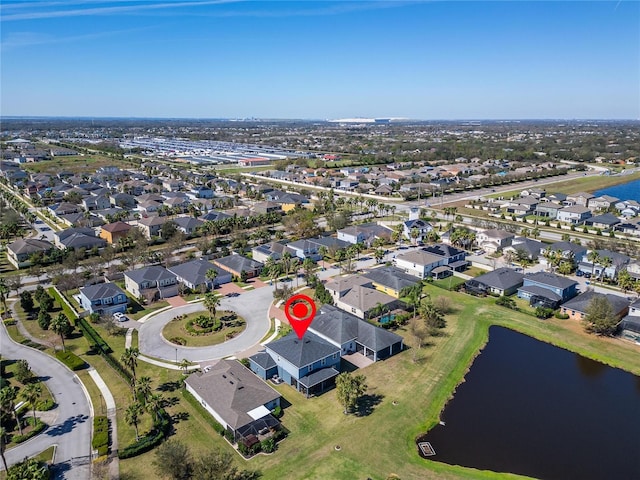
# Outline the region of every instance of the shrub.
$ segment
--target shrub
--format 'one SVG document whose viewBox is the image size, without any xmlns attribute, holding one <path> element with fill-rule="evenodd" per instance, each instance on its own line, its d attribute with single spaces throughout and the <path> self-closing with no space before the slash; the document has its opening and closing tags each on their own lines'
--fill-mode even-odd
<svg viewBox="0 0 640 480">
<path fill-rule="evenodd" d="M 39 312 L 38 317 L 38 324 L 42 330 L 48 330 L 51 321 L 51 317 L 49 313 L 45 310 L 41 309 Z"/>
<path fill-rule="evenodd" d="M 159 421 L 155 423 L 153 428 L 149 433 L 132 444 L 119 451 L 118 455 L 120 459 L 130 458 L 146 452 L 150 450 L 162 442 L 170 432 L 171 428 L 171 423 L 164 410 L 160 410 L 158 413 Z"/>
<path fill-rule="evenodd" d="M 51 399 L 47 399 L 37 403 L 36 409 L 39 411 L 47 411 L 53 409 L 55 406 L 55 402 Z"/>
<path fill-rule="evenodd" d="M 170 342 L 179 345 L 183 345 L 183 347 L 187 343 L 185 339 L 181 337 L 173 337 L 169 339 Z"/>
<path fill-rule="evenodd" d="M 109 435 L 109 429 L 108 418 L 105 416 L 95 416 L 93 425 L 94 429 L 92 443 L 92 447 L 97 450 L 99 456 L 106 455 L 108 451 Z"/>
<path fill-rule="evenodd" d="M 276 444 L 274 439 L 272 438 L 268 438 L 270 439 L 263 440 L 261 443 L 261 448 L 263 452 L 268 453 L 274 452 L 276 448 Z"/>
<path fill-rule="evenodd" d="M 517 310 L 518 308 L 515 301 L 512 298 L 504 296 L 500 296 L 496 301 L 496 305 L 502 306 L 510 309 Z"/>
<path fill-rule="evenodd" d="M 274 417 L 279 418 L 282 416 L 282 409 L 279 405 L 275 407 L 272 413 Z"/>
<path fill-rule="evenodd" d="M 56 358 L 65 364 L 70 370 L 76 371 L 84 368 L 86 364 L 84 360 L 73 353 L 68 351 L 65 352 L 61 351 L 57 351 L 55 354 Z"/>
<path fill-rule="evenodd" d="M 29 417 L 25 420 L 28 424 L 34 427 L 31 431 L 23 435 L 14 435 L 11 440 L 15 443 L 22 443 L 36 435 L 46 428 L 46 424 L 41 421 L 40 419 L 36 419 L 34 425 L 34 421 L 33 417 Z"/>
<path fill-rule="evenodd" d="M 542 319 L 546 319 L 550 318 L 553 314 L 553 309 L 540 306 L 536 308 L 535 312 L 535 316 L 538 318 Z"/>
<path fill-rule="evenodd" d="M 570 315 L 561 313 L 561 311 L 557 311 L 555 314 L 555 316 L 556 318 L 565 320 L 569 318 L 569 316 Z"/>
</svg>

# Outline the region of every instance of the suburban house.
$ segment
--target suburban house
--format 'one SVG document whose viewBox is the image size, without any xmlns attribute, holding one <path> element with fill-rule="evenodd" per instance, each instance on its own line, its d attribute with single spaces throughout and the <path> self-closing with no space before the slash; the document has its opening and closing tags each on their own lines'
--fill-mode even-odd
<svg viewBox="0 0 640 480">
<path fill-rule="evenodd" d="M 232 216 L 227 214 L 223 212 L 213 210 L 199 217 L 202 220 L 206 222 L 209 221 L 220 221 L 228 218 L 232 218 Z"/>
<path fill-rule="evenodd" d="M 378 308 L 382 308 L 386 311 L 389 312 L 399 307 L 400 303 L 398 299 L 372 288 L 361 286 L 355 286 L 337 300 L 335 302 L 336 307 L 340 308 L 362 319 L 366 319 L 375 316 L 373 312 Z"/>
<path fill-rule="evenodd" d="M 367 223 L 369 224 L 364 224 L 346 227 L 337 231 L 337 238 L 351 244 L 364 243 L 370 247 L 374 240 L 379 238 L 387 242 L 390 240 L 392 232 L 389 228 L 373 223 Z"/>
<path fill-rule="evenodd" d="M 590 302 L 596 297 L 606 297 L 612 307 L 613 312 L 619 319 L 626 315 L 629 309 L 629 302 L 626 298 L 611 294 L 605 294 L 597 293 L 592 290 L 588 290 L 565 303 L 561 307 L 561 313 L 568 315 L 571 320 L 582 320 L 585 318 Z"/>
<path fill-rule="evenodd" d="M 82 200 L 82 206 L 84 210 L 89 211 L 98 210 L 102 210 L 107 209 L 111 207 L 110 201 L 108 197 L 103 195 L 93 196 L 94 195 L 87 197 Z"/>
<path fill-rule="evenodd" d="M 135 298 L 144 298 L 151 302 L 160 299 L 172 297 L 178 295 L 177 278 L 175 274 L 160 266 L 156 265 L 130 271 L 124 273 L 125 285 L 126 290 L 132 294 Z"/>
<path fill-rule="evenodd" d="M 282 241 L 275 241 L 264 244 L 252 248 L 252 257 L 253 259 L 262 263 L 266 263 L 270 258 L 276 261 L 280 260 L 284 252 L 288 251 L 286 242 Z"/>
<path fill-rule="evenodd" d="M 373 287 L 373 282 L 363 275 L 350 275 L 342 277 L 336 277 L 326 283 L 324 288 L 329 292 L 333 299 L 334 303 L 354 287 L 359 286 Z"/>
<path fill-rule="evenodd" d="M 168 221 L 168 217 L 152 216 L 139 219 L 137 225 L 143 233 L 148 240 L 155 236 L 159 236 L 162 226 Z"/>
<path fill-rule="evenodd" d="M 453 271 L 463 271 L 468 266 L 468 262 L 465 259 L 467 252 L 453 246 L 442 243 L 429 245 L 420 250 L 442 257 L 444 260 L 444 264 Z"/>
<path fill-rule="evenodd" d="M 128 303 L 128 298 L 123 290 L 115 284 L 109 282 L 79 288 L 79 295 L 80 303 L 85 310 L 91 313 L 97 313 L 103 315 L 110 315 L 117 312 L 125 313 Z"/>
<path fill-rule="evenodd" d="M 599 259 L 594 263 L 588 259 L 590 249 L 577 266 L 579 271 L 593 275 L 597 278 L 602 278 L 607 277 L 611 279 L 615 279 L 620 271 L 625 268 L 631 259 L 627 256 L 607 249 L 596 250 Z M 610 261 L 604 261 L 607 257 Z"/>
<path fill-rule="evenodd" d="M 267 436 L 280 428 L 280 423 L 270 412 L 280 405 L 281 396 L 278 392 L 254 375 L 249 370 L 236 360 L 227 360 L 223 359 L 213 365 L 205 367 L 203 371 L 191 374 L 185 381 L 185 388 L 233 437 L 236 442 L 241 442 L 248 446 Z"/>
<path fill-rule="evenodd" d="M 212 263 L 227 272 L 237 277 L 242 277 L 242 271 L 246 273 L 247 278 L 252 278 L 258 276 L 262 270 L 264 265 L 260 262 L 254 260 L 239 254 L 233 254 L 228 256 L 212 260 Z"/>
<path fill-rule="evenodd" d="M 45 240 L 26 238 L 28 239 L 18 239 L 7 246 L 7 260 L 17 269 L 30 266 L 31 264 L 30 257 L 33 255 L 45 255 L 51 252 L 54 247 L 51 243 Z"/>
<path fill-rule="evenodd" d="M 515 255 L 526 255 L 527 258 L 531 260 L 537 260 L 540 254 L 541 249 L 545 249 L 545 244 L 539 241 L 523 237 L 517 237 L 513 239 L 512 244 L 502 250 L 506 253 L 511 253 Z"/>
<path fill-rule="evenodd" d="M 54 233 L 54 243 L 57 248 L 64 249 L 78 249 L 83 248 L 89 250 L 93 248 L 102 248 L 107 245 L 104 239 L 96 237 L 93 229 L 84 227 L 78 228 L 71 228 Z"/>
<path fill-rule="evenodd" d="M 580 225 L 587 219 L 593 215 L 590 209 L 584 206 L 580 205 L 573 205 L 563 208 L 558 211 L 557 220 L 575 225 Z"/>
<path fill-rule="evenodd" d="M 198 230 L 204 223 L 202 220 L 188 216 L 181 216 L 173 219 L 173 221 L 176 225 L 178 230 L 187 235 L 195 234 Z"/>
<path fill-rule="evenodd" d="M 628 315 L 623 318 L 620 325 L 621 335 L 626 338 L 636 342 L 640 342 L 640 298 L 630 305 Z"/>
<path fill-rule="evenodd" d="M 337 250 L 346 249 L 351 245 L 349 242 L 332 237 L 316 237 L 318 238 L 303 239 L 292 242 L 287 245 L 287 248 L 297 257 L 303 260 L 307 258 L 310 258 L 315 261 L 321 260 L 322 256 L 320 253 L 321 249 L 326 249 L 329 254 L 333 255 Z"/>
<path fill-rule="evenodd" d="M 558 215 L 558 211 L 565 207 L 564 206 L 551 202 L 540 202 L 536 207 L 534 214 L 540 217 L 543 217 L 552 220 L 556 219 Z"/>
<path fill-rule="evenodd" d="M 542 248 L 540 253 L 544 257 L 539 260 L 543 265 L 548 265 L 548 260 L 544 256 L 545 251 L 553 252 L 557 252 L 561 254 L 562 258 L 575 264 L 576 265 L 580 263 L 586 254 L 588 249 L 581 245 L 574 243 L 565 241 L 561 241 Z"/>
<path fill-rule="evenodd" d="M 593 210 L 600 211 L 605 211 L 609 209 L 613 205 L 620 201 L 620 199 L 612 196 L 606 195 L 602 195 L 602 196 L 591 198 L 588 201 L 587 206 Z"/>
<path fill-rule="evenodd" d="M 510 268 L 503 267 L 466 281 L 464 285 L 466 290 L 471 293 L 484 295 L 485 294 L 494 294 L 507 296 L 516 292 L 523 284 L 524 275 Z"/>
<path fill-rule="evenodd" d="M 321 393 L 335 384 L 335 378 L 339 373 L 341 356 L 339 347 L 311 332 L 307 331 L 301 340 L 293 332 L 282 338 L 266 344 L 265 350 L 257 353 L 249 358 L 251 370 L 264 380 L 277 376 L 285 382 L 308 397 L 312 395 Z"/>
<path fill-rule="evenodd" d="M 427 278 L 436 267 L 446 265 L 446 261 L 444 257 L 422 250 L 416 250 L 410 252 L 404 253 L 396 256 L 393 260 L 393 264 L 404 272 L 422 279 Z"/>
<path fill-rule="evenodd" d="M 403 338 L 397 334 L 371 324 L 351 314 L 331 305 L 323 305 L 318 312 L 308 330 L 339 348 L 341 356 L 355 353 L 360 353 L 374 362 L 385 359 L 402 351 L 403 347 Z"/>
<path fill-rule="evenodd" d="M 583 192 L 579 192 L 579 193 L 567 195 L 565 203 L 571 205 L 576 205 L 584 207 L 588 206 L 591 199 L 595 198 L 595 196 L 589 193 Z"/>
<path fill-rule="evenodd" d="M 576 296 L 578 293 L 577 287 L 578 283 L 571 279 L 548 272 L 536 272 L 524 274 L 523 286 L 518 289 L 517 297 L 529 300 L 530 305 L 535 306 L 541 306 L 555 309 L 560 304 Z"/>
<path fill-rule="evenodd" d="M 593 216 L 585 220 L 585 225 L 590 227 L 597 228 L 604 230 L 611 230 L 617 225 L 621 223 L 617 217 L 611 213 L 608 212 L 600 215 Z"/>
<path fill-rule="evenodd" d="M 209 262 L 203 259 L 197 259 L 188 262 L 168 267 L 168 271 L 176 275 L 177 281 L 193 291 L 205 292 L 218 286 L 232 281 L 232 274 Z M 209 270 L 215 270 L 217 274 L 214 281 L 209 280 L 206 275 Z"/>
<path fill-rule="evenodd" d="M 489 229 L 477 233 L 476 238 L 476 242 L 479 246 L 481 248 L 490 253 L 494 253 L 510 245 L 512 240 L 516 236 L 513 233 L 497 229 Z"/>
<path fill-rule="evenodd" d="M 108 244 L 113 244 L 117 243 L 119 239 L 127 236 L 129 232 L 132 227 L 129 224 L 119 221 L 107 224 L 100 227 L 100 232 L 99 237 L 105 240 Z"/>
<path fill-rule="evenodd" d="M 421 219 L 417 218 L 417 219 L 410 220 L 403 222 L 403 234 L 404 238 L 417 242 L 423 242 L 426 236 L 433 228 L 431 224 Z M 417 237 L 413 237 L 413 232 L 417 232 Z"/>
<path fill-rule="evenodd" d="M 376 268 L 362 274 L 363 278 L 370 280 L 373 287 L 382 292 L 398 299 L 401 291 L 406 288 L 419 284 L 419 279 L 413 275 L 409 275 L 399 268 L 391 266 Z"/>
</svg>

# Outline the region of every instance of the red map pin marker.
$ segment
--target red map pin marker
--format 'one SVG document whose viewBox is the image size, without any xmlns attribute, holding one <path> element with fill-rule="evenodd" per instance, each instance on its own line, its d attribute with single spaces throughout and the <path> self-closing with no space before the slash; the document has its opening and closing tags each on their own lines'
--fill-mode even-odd
<svg viewBox="0 0 640 480">
<path fill-rule="evenodd" d="M 316 312 L 316 307 L 314 301 L 306 295 L 298 294 L 293 296 L 285 303 L 284 310 L 286 316 L 291 326 L 301 340 L 315 316 Z"/>
</svg>

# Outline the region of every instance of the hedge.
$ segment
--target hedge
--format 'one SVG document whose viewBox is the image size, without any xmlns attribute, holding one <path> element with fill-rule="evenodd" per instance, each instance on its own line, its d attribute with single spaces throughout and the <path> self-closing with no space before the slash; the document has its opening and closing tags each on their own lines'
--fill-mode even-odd
<svg viewBox="0 0 640 480">
<path fill-rule="evenodd" d="M 72 322 L 78 318 L 76 314 L 69 307 L 66 301 L 65 301 L 54 287 L 47 288 L 48 293 L 52 296 L 54 300 L 58 302 L 58 303 L 69 320 Z"/>
<path fill-rule="evenodd" d="M 130 458 L 147 452 L 162 442 L 167 437 L 171 430 L 171 423 L 168 416 L 165 411 L 162 409 L 158 411 L 159 421 L 155 423 L 153 428 L 149 433 L 132 444 L 126 447 L 118 452 L 118 458 L 123 459 Z"/>
<path fill-rule="evenodd" d="M 47 425 L 40 420 L 41 419 L 36 419 L 34 428 L 29 433 L 22 435 L 15 435 L 12 437 L 12 441 L 17 444 L 22 443 L 36 435 L 46 428 Z M 26 422 L 33 426 L 33 417 L 29 417 Z"/>
<path fill-rule="evenodd" d="M 109 427 L 108 418 L 105 416 L 94 416 L 93 427 L 94 429 L 92 443 L 92 447 L 98 451 L 98 455 L 101 456 L 106 455 L 108 451 L 109 435 Z"/>
<path fill-rule="evenodd" d="M 184 388 L 182 392 L 184 397 L 202 416 L 207 423 L 219 434 L 224 435 L 226 429 L 212 417 L 212 415 L 207 411 L 203 407 L 192 394 L 185 389 Z"/>
<path fill-rule="evenodd" d="M 48 411 L 52 409 L 56 406 L 55 402 L 51 399 L 47 399 L 37 403 L 37 405 L 36 409 L 39 411 Z"/>
<path fill-rule="evenodd" d="M 113 351 L 109 345 L 89 323 L 83 318 L 79 318 L 76 320 L 76 324 L 80 329 L 89 342 L 90 345 L 101 352 L 107 353 L 111 353 Z"/>
<path fill-rule="evenodd" d="M 74 371 L 82 369 L 87 365 L 84 360 L 73 353 L 72 352 L 56 351 L 55 355 L 57 359 L 64 363 L 67 367 Z"/>
</svg>

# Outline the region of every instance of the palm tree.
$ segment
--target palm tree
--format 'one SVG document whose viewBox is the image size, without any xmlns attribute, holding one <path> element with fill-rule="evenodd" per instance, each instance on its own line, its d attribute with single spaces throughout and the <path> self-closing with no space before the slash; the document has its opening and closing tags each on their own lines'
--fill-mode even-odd
<svg viewBox="0 0 640 480">
<path fill-rule="evenodd" d="M 600 277 L 603 282 L 604 281 L 606 269 L 612 266 L 613 262 L 613 261 L 610 257 L 606 256 L 602 257 L 601 257 L 599 262 L 602 267 L 602 272 L 601 270 Z"/>
<path fill-rule="evenodd" d="M 52 320 L 48 329 L 59 335 L 62 343 L 63 351 L 67 351 L 66 350 L 64 339 L 65 334 L 68 334 L 71 327 L 69 320 L 64 313 L 60 313 Z"/>
<path fill-rule="evenodd" d="M 128 407 L 125 412 L 125 419 L 127 424 L 134 427 L 136 436 L 136 441 L 140 440 L 139 439 L 139 434 L 138 430 L 139 418 L 144 412 L 141 404 L 136 402 Z"/>
<path fill-rule="evenodd" d="M 180 363 L 179 366 L 183 371 L 184 374 L 186 374 L 188 370 L 189 366 L 191 366 L 192 362 L 185 358 L 183 358 Z"/>
<path fill-rule="evenodd" d="M 145 409 L 152 417 L 155 424 L 158 421 L 159 413 L 162 408 L 163 398 L 160 394 L 150 394 L 146 401 Z"/>
<path fill-rule="evenodd" d="M 32 410 L 34 422 L 34 427 L 36 420 L 36 415 L 35 415 L 37 403 L 42 395 L 42 385 L 40 381 L 36 383 L 30 383 L 26 385 L 21 393 L 21 397 L 30 404 Z"/>
<path fill-rule="evenodd" d="M 215 288 L 215 281 L 218 275 L 218 273 L 216 269 L 215 268 L 211 268 L 206 271 L 205 275 L 206 279 L 210 281 L 212 283 L 212 287 L 211 290 L 213 291 Z"/>
<path fill-rule="evenodd" d="M 292 257 L 290 253 L 289 252 L 285 252 L 282 256 L 282 264 L 285 275 L 288 277 L 290 272 L 291 267 Z"/>
<path fill-rule="evenodd" d="M 3 308 L 3 314 L 6 314 L 8 310 L 7 309 L 7 303 L 6 301 L 9 294 L 9 288 L 6 283 L 6 281 L 4 278 L 0 278 L 0 303 L 2 304 Z"/>
<path fill-rule="evenodd" d="M 139 401 L 141 400 L 143 404 L 147 405 L 146 404 L 152 392 L 151 385 L 151 378 L 147 376 L 142 376 L 138 381 L 136 387 L 137 396 Z"/>
<path fill-rule="evenodd" d="M 592 278 L 594 276 L 596 264 L 600 263 L 600 256 L 597 250 L 591 250 L 587 255 L 587 259 L 592 265 L 592 270 L 591 274 Z"/>
<path fill-rule="evenodd" d="M 5 386 L 0 391 L 0 407 L 4 415 L 5 414 L 9 414 L 13 416 L 15 420 L 19 430 L 20 435 L 22 435 L 22 425 L 17 413 L 15 409 L 15 401 L 17 398 L 17 390 L 10 386 Z"/>
<path fill-rule="evenodd" d="M 4 427 L 0 427 L 0 456 L 2 459 L 5 472 L 6 470 L 7 472 L 8 468 L 7 462 L 5 456 L 6 438 L 6 430 Z"/>
<path fill-rule="evenodd" d="M 220 298 L 218 295 L 211 293 L 206 293 L 203 303 L 209 312 L 211 319 L 214 319 L 217 312 L 217 308 L 220 304 Z"/>
<path fill-rule="evenodd" d="M 122 355 L 121 354 L 120 360 L 125 366 L 131 370 L 132 374 L 132 387 L 135 387 L 136 381 L 136 377 L 135 373 L 137 365 L 137 358 L 139 355 L 139 350 L 135 346 L 130 348 L 126 348 Z"/>
</svg>

